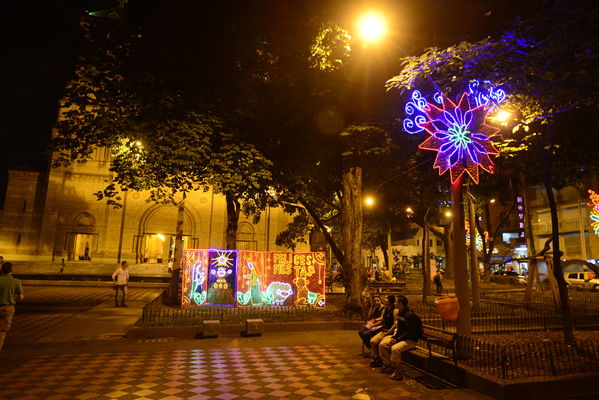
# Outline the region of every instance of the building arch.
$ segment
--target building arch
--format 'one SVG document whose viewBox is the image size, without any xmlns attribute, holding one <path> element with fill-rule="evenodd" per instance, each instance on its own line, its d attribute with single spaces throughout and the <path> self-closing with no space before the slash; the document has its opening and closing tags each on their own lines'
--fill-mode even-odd
<svg viewBox="0 0 599 400">
<path fill-rule="evenodd" d="M 96 217 L 90 212 L 86 210 L 78 210 L 68 215 L 65 232 L 64 251 L 66 252 L 68 261 L 91 261 L 94 254 L 97 250 L 98 244 L 98 235 L 96 227 Z"/>
<path fill-rule="evenodd" d="M 137 234 L 134 241 L 134 247 L 136 263 L 153 263 L 164 264 L 168 263 L 169 258 L 173 257 L 174 251 L 178 208 L 174 205 L 153 204 L 144 210 L 140 216 L 137 228 Z M 193 248 L 198 246 L 198 239 L 197 234 L 200 223 L 200 218 L 190 207 L 186 206 L 184 211 L 183 232 L 183 244 L 184 248 Z"/>
<path fill-rule="evenodd" d="M 255 226 L 249 222 L 245 221 L 241 221 L 238 225 L 237 231 L 236 244 L 237 249 L 242 250 L 257 250 L 257 243 L 255 231 Z"/>
</svg>

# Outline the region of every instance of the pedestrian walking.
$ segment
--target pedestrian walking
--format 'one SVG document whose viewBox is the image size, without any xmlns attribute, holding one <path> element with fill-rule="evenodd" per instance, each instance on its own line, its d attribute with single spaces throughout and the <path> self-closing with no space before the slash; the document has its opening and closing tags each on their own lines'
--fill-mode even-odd
<svg viewBox="0 0 599 400">
<path fill-rule="evenodd" d="M 439 294 L 442 292 L 443 288 L 441 279 L 441 275 L 438 270 L 434 275 L 433 280 L 436 286 L 436 290 Z"/>
<path fill-rule="evenodd" d="M 0 276 L 0 350 L 2 349 L 6 335 L 10 328 L 15 311 L 15 305 L 17 300 L 21 301 L 24 298 L 22 285 L 20 281 L 12 276 L 12 265 L 10 262 L 2 263 L 1 270 L 2 274 Z"/>
<path fill-rule="evenodd" d="M 115 307 L 119 307 L 119 305 L 123 307 L 127 307 L 126 301 L 127 291 L 127 287 L 129 279 L 128 265 L 127 261 L 122 261 L 121 265 L 112 275 L 112 279 L 114 284 L 115 296 Z M 119 292 L 122 292 L 121 301 L 119 304 Z"/>
</svg>

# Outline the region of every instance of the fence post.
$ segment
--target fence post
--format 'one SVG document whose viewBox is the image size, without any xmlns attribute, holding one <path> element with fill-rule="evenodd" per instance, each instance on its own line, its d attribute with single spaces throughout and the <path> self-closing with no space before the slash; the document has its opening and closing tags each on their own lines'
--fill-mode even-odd
<svg viewBox="0 0 599 400">
<path fill-rule="evenodd" d="M 502 379 L 506 379 L 507 371 L 507 352 L 505 347 L 504 346 L 500 346 L 500 353 L 501 357 L 500 359 L 501 373 Z"/>
</svg>

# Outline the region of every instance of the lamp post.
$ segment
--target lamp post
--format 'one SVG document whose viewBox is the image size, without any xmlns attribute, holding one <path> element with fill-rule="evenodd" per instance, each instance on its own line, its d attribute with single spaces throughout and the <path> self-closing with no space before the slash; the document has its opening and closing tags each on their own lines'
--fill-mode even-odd
<svg viewBox="0 0 599 400">
<path fill-rule="evenodd" d="M 403 122 L 404 130 L 410 134 L 418 134 L 424 131 L 428 135 L 418 148 L 437 152 L 434 167 L 439 169 L 439 175 L 450 171 L 453 224 L 453 235 L 452 246 L 453 252 L 456 296 L 459 302 L 460 310 L 457 321 L 457 333 L 467 335 L 471 333 L 470 310 L 470 298 L 468 288 L 467 259 L 465 234 L 462 179 L 466 172 L 475 184 L 479 181 L 479 167 L 493 174 L 495 167 L 490 156 L 499 153 L 488 138 L 500 132 L 497 128 L 487 124 L 487 117 L 506 97 L 505 91 L 501 88 L 493 86 L 490 82 L 473 80 L 468 83 L 468 90 L 462 93 L 455 102 L 440 91 L 431 94 L 430 99 L 415 90 L 405 107 L 406 117 Z"/>
<path fill-rule="evenodd" d="M 360 127 L 349 127 L 342 132 L 342 137 L 349 142 L 343 153 L 342 161 L 343 165 L 342 186 L 343 193 L 341 219 L 341 234 L 344 251 L 344 261 L 343 270 L 347 275 L 346 289 L 348 289 L 347 308 L 352 309 L 362 309 L 363 273 L 361 248 L 363 223 L 362 170 L 361 161 L 362 151 L 354 145 L 359 142 L 352 139 L 357 135 L 363 135 L 370 128 Z M 378 25 L 377 21 L 383 21 L 371 18 L 361 25 L 364 29 L 358 30 L 366 35 L 361 37 L 365 46 L 379 42 L 384 36 L 385 30 Z M 364 109 L 360 112 L 364 114 Z"/>
</svg>

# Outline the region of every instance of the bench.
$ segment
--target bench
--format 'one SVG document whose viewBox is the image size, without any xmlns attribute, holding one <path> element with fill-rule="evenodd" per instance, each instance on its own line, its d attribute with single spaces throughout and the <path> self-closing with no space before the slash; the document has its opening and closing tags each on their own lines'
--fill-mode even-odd
<svg viewBox="0 0 599 400">
<path fill-rule="evenodd" d="M 369 290 L 372 295 L 381 295 L 398 294 L 402 293 L 406 291 L 406 282 L 396 282 L 374 281 L 370 281 L 369 284 Z"/>
<path fill-rule="evenodd" d="M 441 329 L 423 324 L 423 334 L 422 341 L 426 342 L 429 358 L 440 358 L 438 352 L 433 356 L 432 346 L 437 346 L 443 349 L 444 355 L 441 355 L 442 358 L 447 358 L 452 360 L 455 366 L 457 366 L 457 360 L 456 341 L 457 335 L 451 332 L 445 331 Z"/>
</svg>

